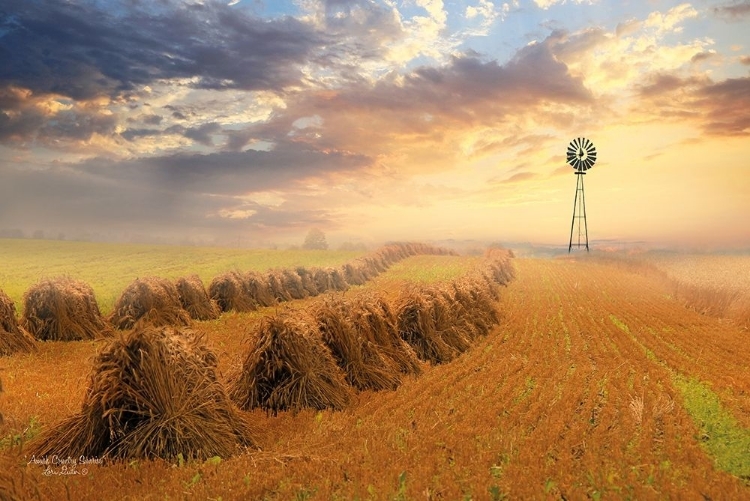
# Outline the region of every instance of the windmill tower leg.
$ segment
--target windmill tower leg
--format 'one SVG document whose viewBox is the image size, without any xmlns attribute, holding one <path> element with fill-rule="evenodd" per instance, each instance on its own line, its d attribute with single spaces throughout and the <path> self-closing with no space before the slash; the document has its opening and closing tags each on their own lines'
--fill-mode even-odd
<svg viewBox="0 0 750 501">
<path fill-rule="evenodd" d="M 584 229 L 585 233 L 585 243 L 586 251 L 589 252 L 588 232 L 587 225 L 585 198 L 583 179 L 582 175 L 578 177 L 580 178 L 581 182 L 581 192 L 580 190 L 581 197 L 581 205 L 583 214 L 582 218 L 583 218 Z M 579 232 L 580 230 L 580 217 L 579 219 Z M 580 241 L 579 246 L 580 248 Z"/>
<path fill-rule="evenodd" d="M 585 237 L 585 247 L 588 253 L 589 250 L 585 203 L 583 178 L 584 172 L 576 172 L 577 182 L 574 204 L 569 245 L 569 253 L 572 251 L 574 230 L 576 226 L 576 221 L 578 224 L 578 230 L 577 247 L 580 248 L 582 244 L 582 237 Z M 583 220 L 583 229 L 581 226 L 581 220 Z"/>
</svg>

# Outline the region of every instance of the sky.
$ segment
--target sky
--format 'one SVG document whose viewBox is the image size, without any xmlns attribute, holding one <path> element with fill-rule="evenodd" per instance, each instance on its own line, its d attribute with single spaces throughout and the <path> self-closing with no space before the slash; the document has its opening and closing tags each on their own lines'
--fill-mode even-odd
<svg viewBox="0 0 750 501">
<path fill-rule="evenodd" d="M 470 240 L 568 245 L 577 178 L 564 153 L 576 137 L 587 137 L 597 147 L 597 163 L 584 177 L 589 239 L 601 246 L 614 241 L 715 248 L 750 248 L 750 1 L 470 0 L 4 0 L 0 5 L 0 235 L 19 228 L 28 236 L 206 244 L 273 245 L 301 244 L 310 228 L 322 229 L 329 243 L 354 242 Z"/>
</svg>

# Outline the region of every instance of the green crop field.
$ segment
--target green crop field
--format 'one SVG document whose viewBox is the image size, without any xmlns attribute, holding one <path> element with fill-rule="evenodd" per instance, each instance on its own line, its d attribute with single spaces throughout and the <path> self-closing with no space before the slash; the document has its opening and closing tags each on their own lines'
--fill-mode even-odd
<svg viewBox="0 0 750 501">
<path fill-rule="evenodd" d="M 230 270 L 253 271 L 264 271 L 274 268 L 338 266 L 364 253 L 361 252 L 322 250 L 287 250 L 251 249 L 77 242 L 13 239 L 0 239 L 0 288 L 19 306 L 26 290 L 41 279 L 67 276 L 87 283 L 93 288 L 102 313 L 110 313 L 118 296 L 135 278 L 151 276 L 173 279 L 188 275 L 197 274 L 206 285 L 216 276 Z"/>
</svg>

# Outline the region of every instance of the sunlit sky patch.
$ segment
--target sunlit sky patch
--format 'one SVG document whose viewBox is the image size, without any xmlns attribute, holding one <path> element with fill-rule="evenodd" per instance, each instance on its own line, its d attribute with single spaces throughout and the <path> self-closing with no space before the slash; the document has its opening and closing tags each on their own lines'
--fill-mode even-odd
<svg viewBox="0 0 750 501">
<path fill-rule="evenodd" d="M 719 248 L 750 246 L 750 163 L 750 4 L 747 0 L 626 2 L 597 0 L 299 0 L 295 1 L 245 0 L 84 1 L 8 0 L 0 9 L 0 234 L 44 234 L 53 237 L 205 243 L 299 243 L 312 226 L 323 230 L 331 242 L 356 241 L 468 239 L 566 244 L 576 179 L 563 154 L 571 138 L 585 135 L 595 142 L 600 160 L 585 179 L 591 238 Z"/>
</svg>

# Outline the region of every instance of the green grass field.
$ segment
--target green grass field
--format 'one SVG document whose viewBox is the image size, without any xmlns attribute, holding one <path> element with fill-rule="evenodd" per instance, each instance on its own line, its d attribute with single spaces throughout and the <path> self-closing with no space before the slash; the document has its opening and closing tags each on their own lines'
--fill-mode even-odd
<svg viewBox="0 0 750 501">
<path fill-rule="evenodd" d="M 279 250 L 124 244 L 12 239 L 0 239 L 0 289 L 10 296 L 20 310 L 24 293 L 39 280 L 65 275 L 86 282 L 93 288 L 102 313 L 107 315 L 112 309 L 115 301 L 126 287 L 137 277 L 156 276 L 172 279 L 197 274 L 207 286 L 214 277 L 231 270 L 254 271 L 300 266 L 311 267 L 338 266 L 365 253 L 362 252 L 321 250 Z"/>
<path fill-rule="evenodd" d="M 465 275 L 482 261 L 481 256 L 449 256 L 422 255 L 412 257 L 407 260 L 392 264 L 387 273 L 374 278 L 372 288 L 388 289 L 397 287 L 404 282 L 408 282 L 420 284 L 426 284 L 440 282 L 448 282 Z"/>
</svg>

